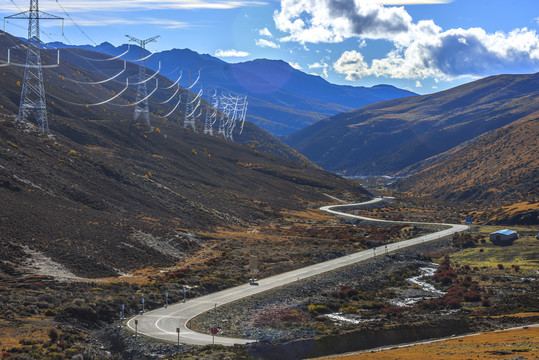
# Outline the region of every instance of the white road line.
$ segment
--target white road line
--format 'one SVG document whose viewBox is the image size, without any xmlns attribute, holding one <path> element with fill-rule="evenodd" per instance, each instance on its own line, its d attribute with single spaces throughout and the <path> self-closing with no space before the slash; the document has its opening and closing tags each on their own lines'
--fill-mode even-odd
<svg viewBox="0 0 539 360">
<path fill-rule="evenodd" d="M 187 325 L 193 318 L 216 307 L 250 296 L 257 294 L 307 278 L 357 263 L 374 257 L 374 251 L 369 249 L 324 262 L 312 265 L 267 278 L 258 281 L 258 286 L 246 284 L 186 301 L 170 305 L 166 308 L 156 309 L 134 317 L 127 322 L 128 329 L 135 330 L 134 320 L 138 320 L 138 333 L 150 337 L 173 342 L 177 341 L 176 327 L 180 329 L 180 343 L 196 345 L 219 344 L 229 346 L 236 344 L 245 344 L 256 340 L 221 337 L 198 333 L 189 329 Z M 364 220 L 372 222 L 446 226 L 450 228 L 434 233 L 396 243 L 390 244 L 386 248 L 391 252 L 428 241 L 432 241 L 451 234 L 467 230 L 469 226 L 451 224 L 380 220 L 346 213 L 336 210 L 351 207 L 359 207 L 380 202 L 389 199 L 376 198 L 363 203 L 325 206 L 319 209 L 340 217 Z M 379 256 L 384 254 L 385 247 L 377 247 L 380 251 Z"/>
</svg>

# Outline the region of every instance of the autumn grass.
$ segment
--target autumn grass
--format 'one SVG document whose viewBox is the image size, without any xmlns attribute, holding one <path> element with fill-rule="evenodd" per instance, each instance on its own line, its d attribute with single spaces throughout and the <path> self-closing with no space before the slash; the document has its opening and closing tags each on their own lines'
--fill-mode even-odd
<svg viewBox="0 0 539 360">
<path fill-rule="evenodd" d="M 450 360 L 481 359 L 513 359 L 521 357 L 529 359 L 535 359 L 539 357 L 539 327 L 530 327 L 532 328 L 512 330 L 490 332 L 482 334 L 462 337 L 449 340 L 395 349 L 366 353 L 339 356 L 325 358 L 328 359 L 349 360 L 392 359 L 409 360 L 407 359 Z"/>
<path fill-rule="evenodd" d="M 464 249 L 452 255 L 451 257 L 453 261 L 473 267 L 486 267 L 491 268 L 496 267 L 500 264 L 509 269 L 514 265 L 518 265 L 523 270 L 539 269 L 539 241 L 531 236 L 525 236 L 514 241 L 511 246 L 499 246 L 492 244 L 489 239 L 483 244 L 478 244 L 477 247 Z"/>
<path fill-rule="evenodd" d="M 0 349 L 4 349 L 7 350 L 12 348 L 21 346 L 21 342 L 28 341 L 39 343 L 45 342 L 48 338 L 47 334 L 47 330 L 54 326 L 55 322 L 50 318 L 41 315 L 37 315 L 32 317 L 20 319 L 17 322 L 0 319 Z"/>
</svg>

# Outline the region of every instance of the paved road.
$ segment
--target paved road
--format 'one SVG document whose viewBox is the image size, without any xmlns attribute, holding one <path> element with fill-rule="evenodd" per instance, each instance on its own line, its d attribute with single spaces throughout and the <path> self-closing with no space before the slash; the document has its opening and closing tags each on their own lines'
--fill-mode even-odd
<svg viewBox="0 0 539 360">
<path fill-rule="evenodd" d="M 149 311 L 142 315 L 133 317 L 127 322 L 127 326 L 133 330 L 137 329 L 138 333 L 163 340 L 176 342 L 178 338 L 176 329 L 180 329 L 180 342 L 185 344 L 200 345 L 205 345 L 214 343 L 224 345 L 245 344 L 256 340 L 221 337 L 198 333 L 191 331 L 188 327 L 189 319 L 222 305 L 275 288 L 293 283 L 293 282 L 357 263 L 371 258 L 375 255 L 382 255 L 386 249 L 381 247 L 377 249 L 369 249 L 317 264 L 263 279 L 258 281 L 258 285 L 247 284 L 189 300 L 185 303 L 178 303 L 170 305 L 166 308 Z M 388 252 L 430 241 L 468 229 L 466 225 L 459 225 L 436 223 L 449 227 L 444 230 L 416 238 L 387 245 Z M 346 207 L 368 205 L 385 200 L 377 198 L 364 203 L 341 205 L 325 206 L 319 209 L 344 218 L 355 218 L 389 223 L 393 221 L 372 219 L 340 212 L 336 209 L 346 209 Z M 393 222 L 394 223 L 419 224 L 427 224 L 427 223 Z"/>
</svg>

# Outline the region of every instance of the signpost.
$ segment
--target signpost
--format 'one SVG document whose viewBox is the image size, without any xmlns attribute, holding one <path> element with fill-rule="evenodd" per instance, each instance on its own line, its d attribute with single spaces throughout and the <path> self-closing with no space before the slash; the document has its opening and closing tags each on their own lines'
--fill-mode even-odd
<svg viewBox="0 0 539 360">
<path fill-rule="evenodd" d="M 251 254 L 249 260 L 249 267 L 251 275 L 250 283 L 253 284 L 255 283 L 255 277 L 258 273 L 258 256 L 253 254 Z"/>
<path fill-rule="evenodd" d="M 165 296 L 166 300 L 165 308 L 169 307 L 168 306 L 168 300 L 169 296 L 168 291 Z"/>
<path fill-rule="evenodd" d="M 141 301 L 142 303 L 142 313 L 146 312 L 145 311 L 145 300 L 143 297 Z"/>
<path fill-rule="evenodd" d="M 466 226 L 467 225 L 471 225 L 472 223 L 472 219 L 468 217 L 467 217 L 465 221 Z"/>
<path fill-rule="evenodd" d="M 183 291 L 183 296 L 184 294 L 183 301 L 185 304 L 186 300 L 186 294 L 187 290 L 184 286 Z"/>
<path fill-rule="evenodd" d="M 219 329 L 218 327 L 212 327 L 210 330 L 210 331 L 212 335 L 212 341 L 214 345 L 215 343 L 214 338 L 217 333 L 218 335 Z"/>
</svg>

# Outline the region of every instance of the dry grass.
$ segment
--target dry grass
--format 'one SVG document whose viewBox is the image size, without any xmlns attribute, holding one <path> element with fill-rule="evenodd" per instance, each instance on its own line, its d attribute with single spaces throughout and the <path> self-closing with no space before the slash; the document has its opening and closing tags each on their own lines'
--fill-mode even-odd
<svg viewBox="0 0 539 360">
<path fill-rule="evenodd" d="M 539 356 L 539 327 L 532 327 L 534 328 L 491 332 L 438 342 L 376 352 L 333 357 L 330 359 L 349 360 L 388 359 L 415 360 L 420 359 L 437 360 L 492 359 L 514 359 L 520 356 L 529 359 L 537 359 Z"/>
<path fill-rule="evenodd" d="M 21 347 L 20 340 L 29 340 L 43 342 L 48 340 L 47 331 L 55 325 L 54 321 L 50 318 L 41 315 L 18 320 L 15 322 L 0 319 L 0 349 L 8 350 L 14 347 Z"/>
</svg>

